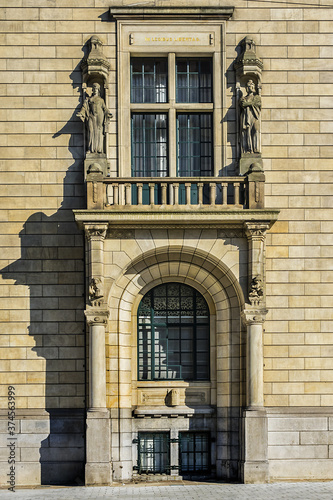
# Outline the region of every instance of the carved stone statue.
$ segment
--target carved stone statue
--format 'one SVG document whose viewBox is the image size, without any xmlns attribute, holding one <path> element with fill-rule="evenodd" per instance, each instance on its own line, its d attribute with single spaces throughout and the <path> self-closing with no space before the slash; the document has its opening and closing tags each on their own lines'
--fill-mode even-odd
<svg viewBox="0 0 333 500">
<path fill-rule="evenodd" d="M 254 276 L 252 280 L 250 285 L 249 296 L 250 301 L 252 305 L 259 305 L 260 301 L 262 300 L 263 294 L 263 288 L 262 281 L 260 277 L 261 276 Z"/>
<path fill-rule="evenodd" d="M 94 153 L 104 153 L 104 138 L 108 121 L 113 116 L 109 112 L 105 104 L 104 100 L 100 95 L 100 85 L 95 82 L 92 86 L 92 96 L 86 98 L 81 109 L 76 115 L 86 124 L 87 138 L 87 151 Z"/>
<path fill-rule="evenodd" d="M 92 278 L 89 285 L 89 299 L 92 303 L 103 296 L 102 284 L 102 280 L 101 279 L 97 277 L 98 278 Z"/>
<path fill-rule="evenodd" d="M 255 85 L 252 79 L 247 81 L 246 87 L 247 95 L 240 98 L 239 102 L 240 110 L 240 140 L 242 153 L 260 153 L 260 125 L 261 103 L 261 99 L 259 95 L 255 93 Z"/>
</svg>

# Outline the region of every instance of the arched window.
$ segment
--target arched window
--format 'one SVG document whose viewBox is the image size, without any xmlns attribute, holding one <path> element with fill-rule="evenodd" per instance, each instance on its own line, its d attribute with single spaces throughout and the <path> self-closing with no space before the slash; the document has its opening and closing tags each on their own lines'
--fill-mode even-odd
<svg viewBox="0 0 333 500">
<path fill-rule="evenodd" d="M 141 300 L 138 311 L 138 380 L 209 380 L 210 369 L 209 362 L 210 343 L 209 336 L 209 311 L 206 301 L 198 291 L 191 287 L 178 283 L 168 283 L 158 286 L 149 291 Z"/>
</svg>

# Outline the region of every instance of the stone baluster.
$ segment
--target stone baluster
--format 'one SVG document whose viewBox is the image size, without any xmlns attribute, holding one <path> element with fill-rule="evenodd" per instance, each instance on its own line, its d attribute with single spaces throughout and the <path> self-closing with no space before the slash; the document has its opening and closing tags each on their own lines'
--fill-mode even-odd
<svg viewBox="0 0 333 500">
<path fill-rule="evenodd" d="M 186 197 L 186 205 L 190 205 L 191 203 L 191 183 L 185 183 Z"/>
<path fill-rule="evenodd" d="M 222 187 L 222 203 L 223 205 L 227 205 L 227 196 L 228 184 L 227 182 L 223 182 L 221 183 Z"/>
<path fill-rule="evenodd" d="M 137 188 L 137 202 L 138 206 L 141 206 L 143 203 L 143 185 L 142 183 L 138 183 L 136 184 Z"/>
<path fill-rule="evenodd" d="M 235 205 L 239 205 L 240 201 L 239 190 L 240 192 L 240 184 L 239 182 L 235 182 L 234 185 L 234 203 Z"/>
<path fill-rule="evenodd" d="M 126 206 L 130 206 L 131 204 L 131 185 L 130 183 L 126 183 L 125 186 L 125 204 Z"/>
<path fill-rule="evenodd" d="M 174 190 L 174 205 L 179 205 L 179 183 L 175 183 L 173 184 Z"/>
<path fill-rule="evenodd" d="M 167 203 L 167 183 L 161 183 L 161 201 L 162 205 L 166 205 Z"/>
<path fill-rule="evenodd" d="M 152 207 L 155 203 L 154 204 L 155 190 L 155 183 L 149 183 L 149 194 L 150 204 Z"/>
<path fill-rule="evenodd" d="M 209 184 L 210 188 L 210 203 L 213 207 L 215 205 L 216 193 L 216 184 L 217 183 L 213 182 Z"/>
<path fill-rule="evenodd" d="M 199 183 L 197 183 L 198 191 L 198 204 L 201 205 L 203 204 L 203 185 L 205 185 L 201 182 Z"/>
</svg>

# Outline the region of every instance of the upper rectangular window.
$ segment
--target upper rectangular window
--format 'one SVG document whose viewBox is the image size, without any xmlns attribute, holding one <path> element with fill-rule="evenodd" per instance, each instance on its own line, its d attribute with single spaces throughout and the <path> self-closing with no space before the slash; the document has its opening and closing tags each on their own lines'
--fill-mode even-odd
<svg viewBox="0 0 333 500">
<path fill-rule="evenodd" d="M 206 186 L 209 177 L 222 175 L 230 149 L 227 143 L 227 130 L 223 115 L 226 109 L 224 96 L 225 78 L 223 19 L 197 20 L 192 22 L 190 18 L 183 24 L 172 14 L 164 23 L 151 19 L 134 20 L 125 18 L 119 20 L 118 45 L 119 76 L 118 81 L 118 111 L 119 115 L 118 156 L 119 177 L 142 177 L 143 187 L 139 185 L 138 197 L 145 204 L 145 188 L 149 196 L 148 203 L 152 196 L 152 186 L 147 185 L 158 177 L 181 178 L 201 177 Z M 179 188 L 167 179 L 160 190 L 161 200 L 173 202 L 175 188 L 179 194 L 179 203 L 188 202 L 189 192 L 184 180 L 180 180 Z M 191 193 L 191 198 L 199 200 L 206 195 L 200 184 L 196 192 Z"/>
<path fill-rule="evenodd" d="M 167 92 L 167 88 L 168 84 L 167 79 L 167 69 L 168 63 L 167 58 L 156 59 L 154 58 L 131 58 L 131 103 L 166 103 L 168 99 Z"/>
<path fill-rule="evenodd" d="M 131 121 L 132 125 L 131 136 L 132 134 L 132 177 L 163 177 L 168 175 L 167 129 L 167 114 L 145 114 L 133 113 Z"/>
<path fill-rule="evenodd" d="M 176 103 L 207 103 L 212 102 L 212 60 L 209 58 L 191 58 L 187 59 L 181 58 L 177 58 L 176 63 Z"/>
</svg>

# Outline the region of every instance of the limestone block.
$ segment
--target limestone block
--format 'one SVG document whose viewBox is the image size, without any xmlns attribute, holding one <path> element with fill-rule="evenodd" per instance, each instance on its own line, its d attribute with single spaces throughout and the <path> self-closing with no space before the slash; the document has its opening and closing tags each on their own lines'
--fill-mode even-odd
<svg viewBox="0 0 333 500">
<path fill-rule="evenodd" d="M 331 475 L 332 460 L 326 460 L 318 459 L 314 461 L 312 460 L 270 460 L 270 474 L 272 480 L 287 479 L 299 480 L 301 478 L 309 480 L 317 478 L 320 480 L 330 479 Z"/>
<path fill-rule="evenodd" d="M 328 458 L 328 445 L 315 445 L 289 446 L 285 445 L 283 446 L 273 446 L 269 448 L 268 453 L 269 459 L 305 459 L 303 458 L 315 459 Z"/>
<path fill-rule="evenodd" d="M 299 445 L 300 443 L 300 433 L 296 431 L 292 432 L 290 431 L 288 432 L 269 432 L 268 435 L 268 446 L 272 446 L 293 445 Z M 310 444 L 308 443 L 301 443 L 304 444 Z"/>
</svg>

